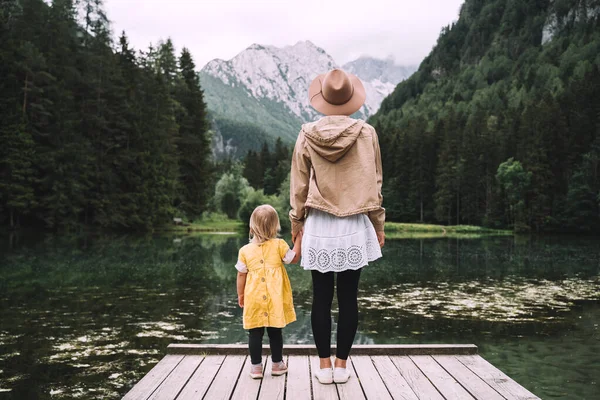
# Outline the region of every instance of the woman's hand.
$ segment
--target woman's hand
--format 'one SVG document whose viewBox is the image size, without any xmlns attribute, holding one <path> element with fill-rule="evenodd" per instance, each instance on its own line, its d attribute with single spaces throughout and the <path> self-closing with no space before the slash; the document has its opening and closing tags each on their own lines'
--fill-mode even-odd
<svg viewBox="0 0 600 400">
<path fill-rule="evenodd" d="M 292 241 L 294 244 L 295 246 L 297 239 L 302 239 L 303 233 L 304 228 L 301 228 L 296 234 L 292 234 Z"/>
<path fill-rule="evenodd" d="M 242 296 L 238 296 L 238 303 L 241 308 L 245 307 L 244 306 L 244 295 L 240 295 Z"/>
<path fill-rule="evenodd" d="M 303 229 L 301 229 L 295 236 L 293 239 L 293 240 L 294 245 L 298 245 L 296 244 L 301 243 L 303 235 Z"/>
<path fill-rule="evenodd" d="M 292 250 L 295 254 L 295 256 L 290 263 L 294 264 L 298 263 L 301 257 L 301 252 L 302 252 L 301 248 L 302 244 L 303 229 L 301 229 L 296 235 L 293 240 L 294 242 L 294 246 Z"/>
<path fill-rule="evenodd" d="M 381 232 L 376 232 L 377 237 L 380 247 L 384 247 L 385 241 L 385 232 L 383 231 L 379 231 Z"/>
</svg>

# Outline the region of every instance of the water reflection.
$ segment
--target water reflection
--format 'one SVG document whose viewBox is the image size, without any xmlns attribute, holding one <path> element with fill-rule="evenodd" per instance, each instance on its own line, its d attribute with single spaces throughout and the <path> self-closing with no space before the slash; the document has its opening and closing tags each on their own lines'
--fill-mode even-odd
<svg viewBox="0 0 600 400">
<path fill-rule="evenodd" d="M 158 361 L 170 342 L 223 343 L 246 343 L 246 335 L 241 326 L 241 311 L 236 304 L 234 263 L 245 238 L 224 236 L 160 237 L 57 238 L 51 236 L 40 239 L 24 238 L 9 242 L 13 249 L 0 248 L 5 257 L 0 260 L 0 398 L 119 398 Z M 594 240 L 488 238 L 468 240 L 442 239 L 390 241 L 384 250 L 384 259 L 364 270 L 360 294 L 362 312 L 357 343 L 476 343 L 485 357 L 542 398 L 593 398 L 597 390 L 596 376 L 600 375 L 600 295 L 600 252 Z M 298 319 L 284 331 L 286 343 L 312 343 L 310 324 L 311 288 L 310 275 L 298 267 L 289 267 Z"/>
<path fill-rule="evenodd" d="M 444 318 L 453 318 L 508 322 L 558 321 L 566 317 L 564 313 L 570 311 L 575 300 L 598 300 L 599 278 L 591 279 L 571 278 L 558 281 L 541 280 L 537 281 L 524 281 L 517 277 L 510 277 L 502 280 L 489 279 L 481 281 L 462 282 L 453 284 L 446 282 L 433 282 L 427 287 L 409 283 L 391 286 L 368 296 L 362 296 L 360 299 L 362 310 L 389 310 L 392 315 L 394 310 L 409 310 L 413 314 L 429 319 Z"/>
</svg>

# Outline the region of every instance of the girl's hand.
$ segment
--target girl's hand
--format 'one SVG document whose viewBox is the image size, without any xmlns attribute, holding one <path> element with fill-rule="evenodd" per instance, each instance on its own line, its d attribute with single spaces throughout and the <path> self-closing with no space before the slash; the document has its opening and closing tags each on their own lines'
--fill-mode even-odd
<svg viewBox="0 0 600 400">
<path fill-rule="evenodd" d="M 296 246 L 299 241 L 301 243 L 303 235 L 303 229 L 301 229 L 296 235 L 293 239 L 294 246 L 295 244 Z"/>
<path fill-rule="evenodd" d="M 244 296 L 242 295 L 243 296 L 238 296 L 238 303 L 241 308 L 245 307 L 244 306 Z"/>
<path fill-rule="evenodd" d="M 295 254 L 295 256 L 290 263 L 293 264 L 297 264 L 301 257 L 302 247 L 302 245 L 303 229 L 301 229 L 294 238 L 294 246 L 292 250 Z"/>
<path fill-rule="evenodd" d="M 293 241 L 294 245 L 299 237 L 301 240 L 303 233 L 303 228 L 300 228 L 302 229 L 295 234 L 292 234 L 292 243 Z"/>
</svg>

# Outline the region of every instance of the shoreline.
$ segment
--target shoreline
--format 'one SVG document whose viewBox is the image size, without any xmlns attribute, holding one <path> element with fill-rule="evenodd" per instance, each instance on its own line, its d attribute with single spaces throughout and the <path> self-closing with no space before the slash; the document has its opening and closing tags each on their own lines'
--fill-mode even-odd
<svg viewBox="0 0 600 400">
<path fill-rule="evenodd" d="M 507 236 L 515 234 L 510 230 L 500 230 L 468 225 L 449 226 L 428 224 L 387 222 L 385 225 L 386 236 L 393 238 L 396 236 L 414 235 L 416 237 L 423 237 L 466 236 L 470 235 L 477 236 Z M 228 220 L 226 221 L 211 221 L 199 223 L 192 223 L 181 225 L 162 226 L 153 230 L 157 233 L 165 232 L 172 233 L 243 233 L 244 229 L 242 221 L 238 220 Z"/>
<path fill-rule="evenodd" d="M 406 223 L 386 222 L 385 229 L 386 234 L 401 233 L 437 233 L 442 235 L 455 234 L 466 234 L 489 235 L 512 235 L 515 233 L 511 230 L 501 230 L 469 225 L 456 225 L 448 226 L 431 224 L 411 223 Z"/>
</svg>

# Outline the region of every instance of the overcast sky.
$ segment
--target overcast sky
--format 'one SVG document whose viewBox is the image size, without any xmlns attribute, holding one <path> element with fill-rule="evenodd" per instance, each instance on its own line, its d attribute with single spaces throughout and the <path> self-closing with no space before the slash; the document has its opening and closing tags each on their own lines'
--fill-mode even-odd
<svg viewBox="0 0 600 400">
<path fill-rule="evenodd" d="M 381 58 L 392 56 L 399 65 L 419 64 L 429 52 L 436 41 L 442 27 L 456 21 L 462 0 L 295 0 L 105 0 L 105 7 L 115 35 L 125 30 L 133 46 L 138 50 L 147 48 L 149 44 L 171 37 L 178 51 L 184 46 L 190 49 L 199 69 L 214 58 L 230 59 L 253 43 L 280 46 L 292 45 L 300 41 L 309 40 L 329 53 L 339 65 L 365 55 Z"/>
</svg>

